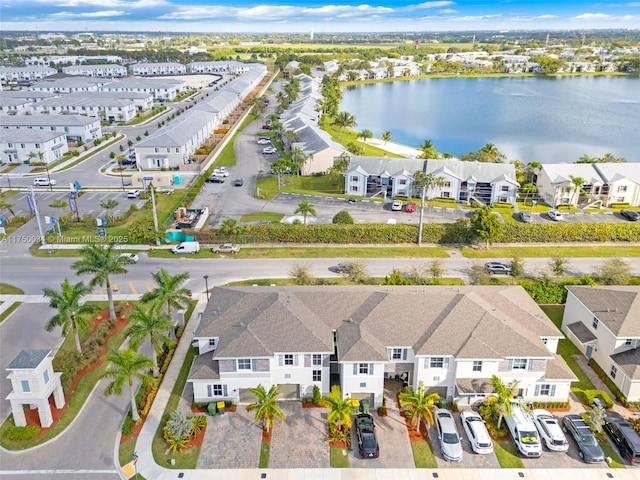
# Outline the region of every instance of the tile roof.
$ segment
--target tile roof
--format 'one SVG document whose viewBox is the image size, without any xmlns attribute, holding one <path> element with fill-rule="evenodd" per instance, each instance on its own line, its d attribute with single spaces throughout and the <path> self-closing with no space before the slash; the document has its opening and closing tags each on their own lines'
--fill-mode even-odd
<svg viewBox="0 0 640 480">
<path fill-rule="evenodd" d="M 567 290 L 574 296 L 614 334 L 618 337 L 640 337 L 640 295 L 640 286 L 603 286 L 599 287 L 583 286 L 566 286 Z"/>
<path fill-rule="evenodd" d="M 49 354 L 52 350 L 44 349 L 39 349 L 25 350 L 27 349 L 21 351 L 10 363 L 6 369 L 32 369 L 37 367 Z"/>
<path fill-rule="evenodd" d="M 339 360 L 387 361 L 386 346 L 409 346 L 419 355 L 454 356 L 458 358 L 502 358 L 507 357 L 554 358 L 541 342 L 540 337 L 563 337 L 560 332 L 521 287 L 402 287 L 376 286 L 330 287 L 216 287 L 195 333 L 195 337 L 219 337 L 216 358 L 236 358 L 240 356 L 270 356 L 279 352 L 332 352 L 333 330 L 337 331 Z"/>
</svg>

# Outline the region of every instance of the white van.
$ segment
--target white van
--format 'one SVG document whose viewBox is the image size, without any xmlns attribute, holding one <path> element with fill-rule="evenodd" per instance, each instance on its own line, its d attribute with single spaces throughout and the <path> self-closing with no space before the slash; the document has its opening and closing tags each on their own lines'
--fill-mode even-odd
<svg viewBox="0 0 640 480">
<path fill-rule="evenodd" d="M 52 179 L 50 180 L 47 178 L 35 178 L 33 184 L 35 186 L 52 186 L 56 184 L 56 181 Z"/>
<path fill-rule="evenodd" d="M 183 242 L 175 246 L 171 249 L 172 253 L 177 254 L 194 254 L 199 252 L 200 248 L 199 242 L 195 241 L 186 241 L 188 242 Z"/>
</svg>

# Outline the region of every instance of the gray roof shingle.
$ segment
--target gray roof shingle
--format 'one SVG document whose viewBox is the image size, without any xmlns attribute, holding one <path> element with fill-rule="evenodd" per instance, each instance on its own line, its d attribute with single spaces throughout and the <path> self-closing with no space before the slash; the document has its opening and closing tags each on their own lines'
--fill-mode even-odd
<svg viewBox="0 0 640 480">
<path fill-rule="evenodd" d="M 6 369 L 34 369 L 48 356 L 51 350 L 45 349 L 35 349 L 29 350 L 25 349 L 20 352 L 10 363 Z"/>
<path fill-rule="evenodd" d="M 587 308 L 616 336 L 625 338 L 640 337 L 640 299 L 640 286 L 602 286 L 598 287 L 584 286 L 566 286 L 567 290 L 572 294 Z"/>
</svg>

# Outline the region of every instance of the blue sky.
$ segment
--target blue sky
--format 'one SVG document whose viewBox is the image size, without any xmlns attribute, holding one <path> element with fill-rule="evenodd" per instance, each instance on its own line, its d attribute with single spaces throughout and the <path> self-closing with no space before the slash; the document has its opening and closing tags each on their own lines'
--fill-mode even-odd
<svg viewBox="0 0 640 480">
<path fill-rule="evenodd" d="M 640 0 L 628 2 L 593 2 L 574 0 L 460 0 L 410 1 L 404 0 L 334 1 L 320 2 L 309 0 L 19 0 L 0 0 L 3 30 L 75 31 L 112 30 L 130 31 L 251 32 L 350 32 L 411 31 L 561 29 L 621 28 L 640 28 Z"/>
</svg>

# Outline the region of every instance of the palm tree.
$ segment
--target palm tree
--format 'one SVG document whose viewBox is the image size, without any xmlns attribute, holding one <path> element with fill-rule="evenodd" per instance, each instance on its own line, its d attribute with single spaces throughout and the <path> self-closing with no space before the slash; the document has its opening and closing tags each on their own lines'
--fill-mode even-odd
<svg viewBox="0 0 640 480">
<path fill-rule="evenodd" d="M 439 154 L 430 139 L 425 139 L 418 149 L 422 151 L 419 157 L 423 159 L 435 159 L 439 158 Z"/>
<path fill-rule="evenodd" d="M 157 286 L 153 291 L 145 293 L 141 298 L 141 302 L 153 302 L 162 305 L 166 304 L 169 318 L 173 320 L 172 313 L 172 308 L 185 308 L 190 298 L 190 290 L 182 286 L 185 281 L 189 278 L 189 273 L 185 272 L 171 276 L 168 271 L 162 268 L 157 272 L 151 275 Z"/>
<path fill-rule="evenodd" d="M 368 129 L 363 129 L 358 133 L 358 137 L 362 139 L 365 144 L 368 139 L 373 137 L 373 133 Z"/>
<path fill-rule="evenodd" d="M 348 430 L 351 426 L 351 415 L 353 412 L 353 408 L 356 404 L 357 400 L 349 398 L 343 399 L 339 385 L 333 385 L 330 392 L 322 400 L 322 405 L 328 407 L 330 410 L 327 416 L 327 419 L 330 424 L 337 424 L 338 429 L 342 430 L 343 427 Z"/>
<path fill-rule="evenodd" d="M 392 134 L 391 132 L 387 130 L 382 133 L 381 138 L 384 142 L 385 145 L 390 141 L 392 140 Z"/>
<path fill-rule="evenodd" d="M 357 126 L 356 119 L 353 115 L 345 111 L 341 111 L 333 118 L 332 124 L 337 125 L 342 132 L 346 128 L 351 128 Z"/>
<path fill-rule="evenodd" d="M 525 172 L 527 181 L 534 184 L 536 183 L 536 171 L 541 170 L 542 166 L 541 162 L 535 161 L 530 161 L 525 167 Z"/>
<path fill-rule="evenodd" d="M 243 233 L 244 227 L 236 219 L 230 218 L 226 218 L 221 224 L 219 231 L 221 234 L 230 236 L 235 235 L 239 235 Z"/>
<path fill-rule="evenodd" d="M 60 292 L 50 288 L 43 289 L 44 296 L 49 298 L 49 306 L 58 309 L 58 313 L 53 317 L 49 321 L 45 327 L 47 331 L 52 331 L 56 326 L 61 326 L 63 336 L 67 335 L 70 329 L 73 331 L 76 350 L 82 354 L 82 351 L 79 336 L 79 330 L 88 330 L 91 324 L 89 319 L 82 314 L 91 313 L 96 308 L 88 304 L 80 305 L 82 297 L 90 293 L 93 290 L 82 282 L 73 285 L 65 278 L 61 285 Z"/>
<path fill-rule="evenodd" d="M 571 202 L 571 206 L 577 206 L 577 195 L 579 195 L 585 182 L 584 178 L 577 176 L 569 175 L 573 189 L 572 197 Z"/>
<path fill-rule="evenodd" d="M 299 213 L 303 215 L 304 223 L 305 225 L 306 223 L 308 213 L 316 217 L 316 211 L 311 203 L 307 199 L 303 199 L 298 205 L 298 208 L 294 211 L 294 215 Z"/>
<path fill-rule="evenodd" d="M 512 380 L 510 383 L 506 384 L 497 376 L 493 375 L 491 379 L 492 385 L 495 392 L 495 396 L 496 400 L 495 404 L 498 409 L 499 417 L 497 428 L 500 428 L 503 417 L 511 414 L 511 405 L 518 389 L 519 380 Z"/>
<path fill-rule="evenodd" d="M 423 224 L 425 200 L 425 196 L 428 191 L 435 188 L 440 188 L 444 186 L 446 182 L 445 178 L 440 176 L 436 176 L 432 173 L 426 174 L 421 171 L 416 171 L 413 176 L 414 185 L 418 188 L 422 188 L 421 201 L 421 206 L 419 222 L 418 245 L 421 245 L 422 241 Z"/>
<path fill-rule="evenodd" d="M 115 208 L 117 207 L 118 203 L 119 202 L 113 199 L 111 199 L 100 202 L 100 207 L 106 210 L 107 216 L 108 218 L 110 215 L 110 211 Z"/>
<path fill-rule="evenodd" d="M 128 383 L 132 414 L 132 419 L 135 423 L 140 419 L 137 408 L 133 385 L 135 379 L 142 381 L 149 380 L 150 376 L 146 372 L 153 367 L 153 362 L 148 356 L 139 354 L 134 350 L 130 348 L 122 351 L 111 350 L 105 359 L 110 363 L 107 369 L 101 376 L 101 378 L 111 378 L 114 380 L 106 386 L 105 396 L 109 396 L 113 394 L 121 395 L 125 384 Z"/>
<path fill-rule="evenodd" d="M 159 312 L 157 308 L 150 308 L 145 311 L 137 305 L 131 312 L 129 317 L 132 323 L 126 332 L 126 336 L 130 338 L 130 344 L 133 349 L 137 350 L 146 339 L 148 337 L 152 346 L 153 376 L 157 377 L 159 372 L 158 365 L 158 356 L 162 351 L 165 345 L 170 347 L 175 343 L 166 333 L 171 332 L 173 328 L 173 324 L 168 314 Z"/>
<path fill-rule="evenodd" d="M 399 395 L 399 399 L 401 403 L 402 409 L 414 428 L 419 432 L 421 424 L 424 421 L 427 426 L 433 425 L 433 411 L 436 401 L 441 397 L 436 393 L 428 394 L 423 383 L 419 382 L 417 391 L 413 392 L 409 390 L 402 391 Z"/>
<path fill-rule="evenodd" d="M 499 151 L 495 144 L 488 143 L 481 147 L 478 151 L 479 156 L 481 161 L 496 163 L 502 163 L 506 157 L 503 153 Z"/>
<path fill-rule="evenodd" d="M 98 244 L 85 246 L 80 250 L 84 258 L 72 264 L 72 267 L 78 275 L 89 273 L 94 276 L 89 283 L 90 287 L 100 286 L 105 285 L 108 297 L 109 311 L 109 319 L 115 319 L 116 317 L 113 299 L 113 292 L 110 279 L 110 275 L 126 274 L 129 271 L 124 266 L 129 264 L 129 260 L 126 256 L 121 256 L 115 248 L 115 243 L 112 242 L 106 245 Z"/>
<path fill-rule="evenodd" d="M 255 421 L 261 421 L 263 428 L 266 432 L 269 432 L 277 417 L 284 421 L 285 417 L 284 414 L 277 405 L 277 400 L 279 395 L 280 385 L 273 385 L 267 393 L 266 389 L 260 383 L 257 387 L 248 389 L 257 399 L 256 403 L 249 404 L 245 409 L 249 412 L 255 410 Z"/>
</svg>

